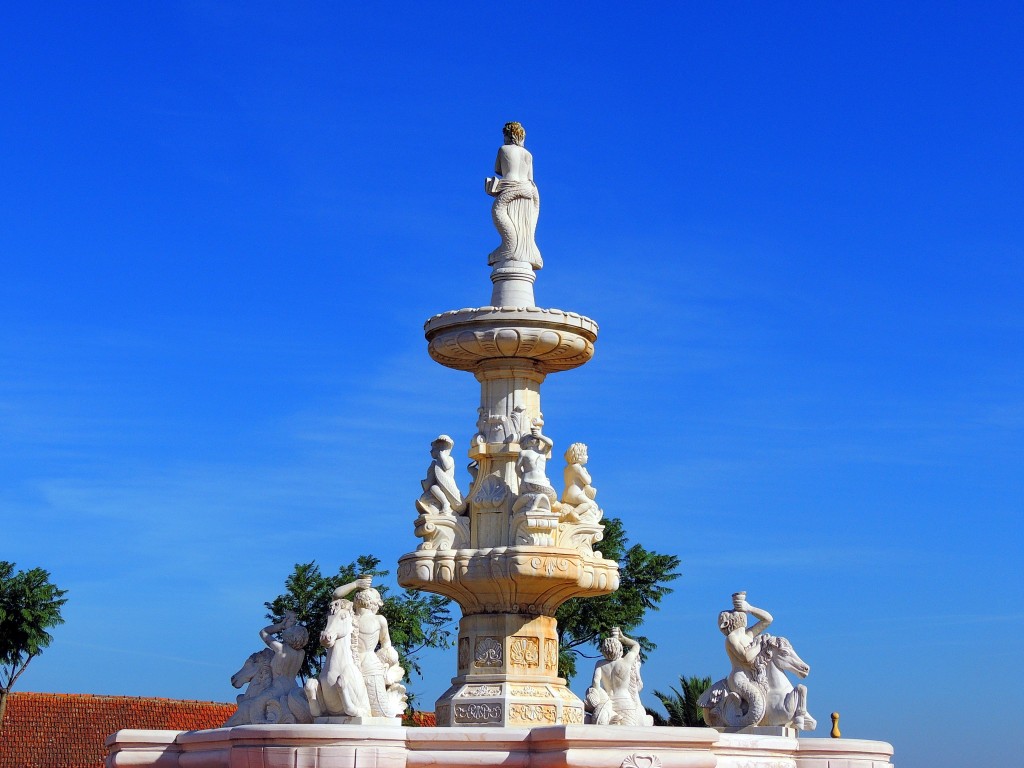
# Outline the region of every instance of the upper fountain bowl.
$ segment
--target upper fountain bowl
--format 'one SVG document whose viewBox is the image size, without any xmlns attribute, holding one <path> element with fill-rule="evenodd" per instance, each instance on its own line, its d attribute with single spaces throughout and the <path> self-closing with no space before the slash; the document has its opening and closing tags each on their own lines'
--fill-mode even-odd
<svg viewBox="0 0 1024 768">
<path fill-rule="evenodd" d="M 598 330 L 597 322 L 578 313 L 534 307 L 482 307 L 450 311 L 431 317 L 424 325 L 430 357 L 442 365 L 459 370 L 474 371 L 485 361 L 517 358 L 531 360 L 542 373 L 569 370 L 584 364 L 592 358 Z"/>
</svg>

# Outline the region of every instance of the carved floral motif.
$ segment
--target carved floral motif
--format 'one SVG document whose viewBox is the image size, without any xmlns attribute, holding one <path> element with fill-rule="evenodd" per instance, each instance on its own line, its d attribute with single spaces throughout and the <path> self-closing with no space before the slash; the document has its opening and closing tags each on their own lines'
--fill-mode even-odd
<svg viewBox="0 0 1024 768">
<path fill-rule="evenodd" d="M 564 707 L 562 711 L 562 722 L 565 724 L 584 724 L 584 710 L 579 707 Z"/>
<path fill-rule="evenodd" d="M 647 754 L 633 753 L 625 758 L 621 764 L 620 768 L 661 768 L 662 762 L 659 756 L 655 754 Z"/>
<path fill-rule="evenodd" d="M 456 704 L 454 711 L 456 721 L 460 723 L 479 723 L 500 722 L 502 718 L 502 706 L 499 704 L 477 703 L 470 704 Z"/>
<path fill-rule="evenodd" d="M 502 647 L 496 638 L 490 637 L 485 637 L 478 640 L 474 660 L 474 667 L 500 667 L 503 662 L 503 656 Z"/>
<path fill-rule="evenodd" d="M 467 685 L 463 690 L 460 695 L 466 697 L 475 697 L 500 696 L 502 692 L 501 685 Z"/>
<path fill-rule="evenodd" d="M 551 704 L 531 704 L 515 703 L 510 706 L 510 719 L 515 722 L 538 723 L 543 723 L 554 724 L 556 721 L 556 707 Z"/>
<path fill-rule="evenodd" d="M 515 667 L 538 667 L 540 660 L 539 642 L 538 638 L 530 637 L 514 637 L 510 646 L 509 652 L 511 665 Z"/>
<path fill-rule="evenodd" d="M 553 639 L 545 639 L 544 652 L 545 650 L 545 667 L 550 670 L 556 670 L 557 666 L 558 658 L 557 641 Z"/>
<path fill-rule="evenodd" d="M 512 696 L 535 697 L 548 697 L 548 690 L 545 688 L 532 685 L 526 685 L 524 686 L 516 686 L 510 688 L 509 693 Z"/>
<path fill-rule="evenodd" d="M 508 493 L 508 487 L 500 477 L 493 475 L 487 475 L 482 481 L 478 489 L 472 498 L 473 506 L 494 510 L 500 507 L 504 501 Z"/>
</svg>

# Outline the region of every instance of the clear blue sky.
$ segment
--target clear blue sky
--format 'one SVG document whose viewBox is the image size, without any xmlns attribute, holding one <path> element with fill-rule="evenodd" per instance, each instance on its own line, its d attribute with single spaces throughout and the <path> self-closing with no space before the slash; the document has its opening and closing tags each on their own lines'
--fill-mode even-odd
<svg viewBox="0 0 1024 768">
<path fill-rule="evenodd" d="M 746 589 L 811 665 L 810 709 L 822 724 L 839 709 L 846 735 L 894 742 L 900 768 L 995 764 L 996 734 L 1021 735 L 1022 687 L 1012 681 L 1024 624 L 1024 84 L 1024 13 L 1019 3 L 497 4 L 183 3 L 21 4 L 4 14 L 0 78 L 0 558 L 47 569 L 68 592 L 67 623 L 18 684 L 21 689 L 231 700 L 230 675 L 258 644 L 264 609 L 295 562 L 315 559 L 328 570 L 370 551 L 391 565 L 413 547 L 414 505 L 432 437 L 446 431 L 463 451 L 475 425 L 476 381 L 427 358 L 421 322 L 438 311 L 488 303 L 487 254 L 497 242 L 483 188 L 506 119 L 524 122 L 541 193 L 539 304 L 580 311 L 602 324 L 594 361 L 545 383 L 544 412 L 557 448 L 582 439 L 605 514 L 622 517 L 633 539 L 682 558 L 685 577 L 644 629 L 660 646 L 644 669 L 649 695 L 685 674 L 723 675 L 727 668 L 714 618 L 735 589 Z M 450 651 L 414 686 L 427 703 L 444 690 L 456 664 Z"/>
</svg>

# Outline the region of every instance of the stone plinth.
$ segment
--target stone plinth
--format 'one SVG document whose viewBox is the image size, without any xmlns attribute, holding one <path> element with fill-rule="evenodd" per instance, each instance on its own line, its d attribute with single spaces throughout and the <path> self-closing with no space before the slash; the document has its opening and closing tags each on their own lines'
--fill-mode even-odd
<svg viewBox="0 0 1024 768">
<path fill-rule="evenodd" d="M 891 768 L 892 746 L 884 742 L 848 739 L 814 739 L 720 733 L 710 728 L 646 728 L 563 725 L 530 728 L 486 727 L 415 728 L 342 725 L 261 725 L 191 732 L 122 730 L 107 738 L 107 768 L 154 766 L 162 768 L 294 768 L 301 765 L 322 768 L 424 768 L 440 766 L 451 768 L 642 768 Z"/>
</svg>

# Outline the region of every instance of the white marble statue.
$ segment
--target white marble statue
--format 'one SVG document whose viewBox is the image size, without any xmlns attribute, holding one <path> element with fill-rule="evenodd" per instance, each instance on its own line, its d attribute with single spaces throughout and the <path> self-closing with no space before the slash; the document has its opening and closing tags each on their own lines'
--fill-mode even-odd
<svg viewBox="0 0 1024 768">
<path fill-rule="evenodd" d="M 515 466 L 516 472 L 520 480 L 518 497 L 513 507 L 513 512 L 537 510 L 544 510 L 550 512 L 557 499 L 557 494 L 546 475 L 546 464 L 551 452 L 553 441 L 542 433 L 543 419 L 537 418 L 533 422 L 529 433 L 523 435 L 519 440 L 520 450 Z"/>
<path fill-rule="evenodd" d="M 803 684 L 793 687 L 785 673 L 792 672 L 803 678 L 809 673 L 809 667 L 796 653 L 787 638 L 769 636 L 764 630 L 774 621 L 770 613 L 747 603 L 745 591 L 733 594 L 734 609 L 720 612 L 719 627 L 725 637 L 725 648 L 732 667 L 728 677 L 715 683 L 700 697 L 698 704 L 702 709 L 705 722 L 714 727 L 786 726 L 801 730 L 814 730 L 817 721 L 809 715 L 806 707 L 807 691 Z M 747 614 L 759 619 L 751 628 L 747 627 Z"/>
<path fill-rule="evenodd" d="M 328 649 L 326 661 L 318 678 L 307 681 L 305 691 L 313 717 L 331 716 L 357 718 L 381 717 L 392 718 L 400 716 L 406 707 L 406 689 L 400 682 L 405 677 L 397 653 L 391 643 L 386 619 L 377 613 L 383 602 L 378 591 L 372 588 L 370 576 L 361 578 L 335 589 L 326 627 L 321 636 L 321 644 Z M 345 598 L 356 591 L 353 602 Z"/>
<path fill-rule="evenodd" d="M 354 607 L 352 602 L 344 598 L 336 598 L 330 604 L 327 622 L 320 638 L 321 645 L 326 649 L 326 658 L 320 673 L 317 677 L 306 681 L 305 694 L 313 717 L 343 717 L 364 718 L 372 716 L 364 678 L 357 665 L 353 634 L 354 628 Z M 369 578 L 356 581 L 356 586 L 363 584 L 370 586 Z"/>
<path fill-rule="evenodd" d="M 570 445 L 565 454 L 566 467 L 564 471 L 565 486 L 561 500 L 561 518 L 570 522 L 597 522 L 601 517 L 602 513 L 595 501 L 597 490 L 591 485 L 592 479 L 586 467 L 588 460 L 588 450 L 586 444 L 577 442 Z"/>
<path fill-rule="evenodd" d="M 501 245 L 489 255 L 488 263 L 493 266 L 511 261 L 528 263 L 534 270 L 542 268 L 544 262 L 534 239 L 540 208 L 539 193 L 533 178 L 533 159 L 531 153 L 524 148 L 525 130 L 519 122 L 509 122 L 503 128 L 504 144 L 499 150 L 495 164 L 496 177 L 489 177 L 486 181 L 485 191 L 495 197 L 492 209 L 492 218 L 501 238 Z"/>
<path fill-rule="evenodd" d="M 425 479 L 420 482 L 424 493 L 416 503 L 417 509 L 424 514 L 433 514 L 452 515 L 462 511 L 463 500 L 455 478 L 455 462 L 450 455 L 455 443 L 448 435 L 441 435 L 431 443 L 431 454 L 432 460 L 428 468 Z"/>
<path fill-rule="evenodd" d="M 639 693 L 643 686 L 640 670 L 640 646 L 636 641 L 626 636 L 617 627 L 612 629 L 611 635 L 600 644 L 604 659 L 596 663 L 591 686 L 586 693 L 585 699 L 587 723 L 599 725 L 652 726 L 653 719 L 646 711 L 640 700 Z"/>
<path fill-rule="evenodd" d="M 354 624 L 356 635 L 355 643 L 357 664 L 365 682 L 372 715 L 376 717 L 398 717 L 405 711 L 407 701 L 406 688 L 401 682 L 405 675 L 405 669 L 400 665 L 397 651 L 391 643 L 387 619 L 378 613 L 383 601 L 378 591 L 369 586 L 369 579 L 361 579 L 354 583 L 335 589 L 334 598 L 343 597 L 355 588 L 359 589 L 354 598 L 355 619 Z"/>
<path fill-rule="evenodd" d="M 260 637 L 268 647 L 250 655 L 241 669 L 232 676 L 231 683 L 237 689 L 248 683 L 246 690 L 235 698 L 239 707 L 224 726 L 275 723 L 311 723 L 312 716 L 296 679 L 304 661 L 308 632 L 305 627 L 297 623 L 295 612 L 286 612 L 283 621 L 260 630 Z"/>
</svg>

